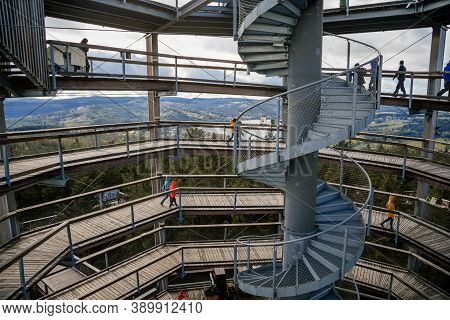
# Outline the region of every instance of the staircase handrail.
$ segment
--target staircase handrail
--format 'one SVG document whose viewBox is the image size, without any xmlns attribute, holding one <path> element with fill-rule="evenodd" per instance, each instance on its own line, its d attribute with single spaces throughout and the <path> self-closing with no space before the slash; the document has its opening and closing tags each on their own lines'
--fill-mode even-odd
<svg viewBox="0 0 450 320">
<path fill-rule="evenodd" d="M 287 95 L 316 85 L 347 74 L 356 70 L 369 64 L 374 60 L 378 60 L 379 61 L 382 55 L 380 51 L 374 47 L 365 43 L 345 37 L 336 35 L 329 33 L 324 32 L 325 35 L 337 37 L 342 39 L 360 44 L 368 47 L 372 49 L 377 53 L 376 57 L 355 67 L 346 70 L 328 77 L 322 79 L 296 88 L 291 89 L 281 93 L 268 98 L 264 99 L 249 107 L 241 113 L 235 118 L 237 123 L 242 117 L 244 115 L 251 110 L 265 103 Z M 378 89 L 381 91 L 381 88 Z"/>
<path fill-rule="evenodd" d="M 346 159 L 356 165 L 363 173 L 368 183 L 370 192 L 368 193 L 369 195 L 363 204 L 358 210 L 348 217 L 339 223 L 334 225 L 328 229 L 303 237 L 297 239 L 287 240 L 276 242 L 275 241 L 261 244 L 262 243 L 252 243 L 247 241 L 250 239 L 254 240 L 256 239 L 260 240 L 261 239 L 273 238 L 279 236 L 275 234 L 263 236 L 253 236 L 249 235 L 240 237 L 236 239 L 236 245 L 246 247 L 254 247 L 277 246 L 299 242 L 311 239 L 330 232 L 345 224 L 357 216 L 362 214 L 362 210 L 364 210 L 369 204 L 373 190 L 372 183 L 370 177 L 364 168 L 357 162 L 353 159 L 343 154 Z M 333 149 L 338 152 L 340 150 Z"/>
</svg>

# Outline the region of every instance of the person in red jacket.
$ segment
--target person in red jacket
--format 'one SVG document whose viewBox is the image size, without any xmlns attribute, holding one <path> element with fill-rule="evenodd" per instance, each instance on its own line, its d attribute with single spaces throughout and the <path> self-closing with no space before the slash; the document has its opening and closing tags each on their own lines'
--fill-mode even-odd
<svg viewBox="0 0 450 320">
<path fill-rule="evenodd" d="M 169 195 L 170 199 L 170 202 L 169 207 L 172 207 L 172 205 L 178 206 L 178 205 L 176 201 L 176 194 L 177 196 L 176 187 L 176 182 L 177 181 L 173 180 L 170 185 L 169 191 L 171 191 Z"/>
</svg>

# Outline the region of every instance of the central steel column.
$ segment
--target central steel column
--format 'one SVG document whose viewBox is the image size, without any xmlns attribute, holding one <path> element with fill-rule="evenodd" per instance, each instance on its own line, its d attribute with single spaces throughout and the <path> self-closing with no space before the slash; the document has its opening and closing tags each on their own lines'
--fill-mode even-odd
<svg viewBox="0 0 450 320">
<path fill-rule="evenodd" d="M 285 220 L 285 229 L 284 236 L 285 240 L 295 239 L 313 233 L 315 229 L 316 188 L 317 180 L 317 152 L 290 160 L 286 175 Z M 298 24 L 294 27 L 289 53 L 288 90 L 320 80 L 321 76 L 323 26 L 322 27 L 323 5 L 323 0 L 318 0 L 310 4 L 307 9 L 303 12 Z M 288 131 L 288 147 L 300 144 L 305 135 L 307 129 L 319 112 L 320 102 L 320 87 L 318 93 L 305 97 L 305 92 L 293 93 L 288 96 L 288 117 L 287 121 Z M 286 268 L 294 262 L 297 256 L 302 250 L 303 244 L 286 245 L 283 251 L 283 268 Z"/>
</svg>

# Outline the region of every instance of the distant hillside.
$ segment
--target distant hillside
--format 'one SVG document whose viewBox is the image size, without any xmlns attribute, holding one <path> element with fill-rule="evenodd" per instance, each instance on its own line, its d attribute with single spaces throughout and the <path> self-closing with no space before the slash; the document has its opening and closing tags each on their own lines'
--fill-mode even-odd
<svg viewBox="0 0 450 320">
<path fill-rule="evenodd" d="M 14 126 L 15 131 L 21 128 L 42 128 L 60 126 L 76 126 L 81 125 L 115 123 L 146 120 L 148 113 L 146 96 L 131 96 L 127 97 L 115 97 L 110 100 L 103 97 L 76 97 L 69 99 L 54 99 L 44 106 L 38 109 Z M 257 101 L 240 98 L 191 99 L 175 97 L 161 98 L 161 118 L 165 120 L 229 121 L 230 117 L 238 114 Z M 38 99 L 7 99 L 5 105 L 5 111 L 8 125 L 12 124 L 35 109 L 46 100 Z M 267 106 L 263 109 L 257 109 L 249 115 L 256 118 L 265 115 L 274 118 L 275 102 L 272 106 Z"/>
<path fill-rule="evenodd" d="M 5 112 L 8 126 L 10 126 L 31 112 L 31 114 L 13 126 L 10 130 L 24 130 L 57 127 L 66 127 L 96 124 L 103 124 L 142 121 L 146 120 L 148 113 L 146 96 L 114 96 L 109 99 L 101 96 L 56 98 L 36 110 L 34 110 L 46 100 L 33 98 L 5 99 Z M 239 114 L 257 101 L 238 97 L 234 98 L 200 98 L 194 99 L 178 97 L 162 97 L 161 102 L 161 120 L 222 121 L 228 121 L 231 117 Z M 422 132 L 423 115 L 409 116 L 407 109 L 388 106 L 382 106 L 376 117 L 375 122 L 370 126 L 369 131 L 412 136 L 420 136 Z M 253 110 L 247 118 L 256 119 L 264 115 L 270 118 L 275 118 L 276 100 Z M 450 113 L 440 112 L 438 122 L 438 133 L 443 137 L 450 138 Z"/>
</svg>

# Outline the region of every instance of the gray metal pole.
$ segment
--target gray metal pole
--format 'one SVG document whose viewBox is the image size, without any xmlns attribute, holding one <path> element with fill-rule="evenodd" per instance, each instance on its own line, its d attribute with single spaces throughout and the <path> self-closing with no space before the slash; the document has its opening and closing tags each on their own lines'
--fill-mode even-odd
<svg viewBox="0 0 450 320">
<path fill-rule="evenodd" d="M 235 244 L 233 248 L 233 281 L 236 288 L 238 287 L 237 280 L 237 244 Z"/>
<path fill-rule="evenodd" d="M 237 0 L 233 0 L 233 37 L 236 42 L 238 39 L 238 20 L 237 22 L 238 14 L 238 2 Z"/>
<path fill-rule="evenodd" d="M 179 196 L 179 220 L 180 222 L 183 221 L 182 210 L 182 191 L 183 190 L 179 189 L 178 198 Z"/>
<path fill-rule="evenodd" d="M 68 224 L 67 227 L 68 245 L 69 253 L 69 257 L 71 266 L 75 266 L 75 260 L 73 246 L 72 238 L 71 233 L 70 224 Z"/>
<path fill-rule="evenodd" d="M 104 256 L 105 264 L 105 268 L 108 269 L 109 267 L 109 263 L 108 252 L 105 252 Z"/>
<path fill-rule="evenodd" d="M 339 189 L 341 193 L 342 193 L 344 173 L 344 151 L 342 146 L 341 149 L 340 166 L 340 176 Z"/>
<path fill-rule="evenodd" d="M 51 66 L 52 84 L 52 89 L 54 92 L 57 88 L 56 81 L 56 69 L 55 64 L 54 49 L 54 45 L 52 44 L 50 44 L 50 60 Z"/>
<path fill-rule="evenodd" d="M 252 150 L 252 137 L 250 134 L 248 142 L 248 159 L 251 159 L 252 158 L 251 154 Z"/>
<path fill-rule="evenodd" d="M 408 153 L 408 149 L 406 145 L 404 147 L 404 153 L 402 169 L 402 179 L 405 180 L 406 176 L 407 161 Z"/>
<path fill-rule="evenodd" d="M 181 277 L 184 277 L 185 275 L 185 268 L 184 253 L 184 249 L 182 246 L 181 251 L 182 260 L 181 273 Z"/>
<path fill-rule="evenodd" d="M 280 122 L 281 110 L 283 102 L 283 98 L 281 97 L 280 96 L 277 109 L 276 126 L 276 148 L 277 158 L 279 162 L 279 157 L 280 135 Z"/>
<path fill-rule="evenodd" d="M 399 232 L 400 222 L 400 214 L 397 214 L 397 222 L 395 236 L 395 244 L 397 247 L 398 243 Z"/>
<path fill-rule="evenodd" d="M 393 285 L 393 275 L 391 272 L 390 277 L 390 281 L 388 291 L 388 296 L 387 300 L 391 300 L 392 289 Z"/>
<path fill-rule="evenodd" d="M 68 46 L 66 45 L 65 47 L 66 59 L 64 59 L 65 67 L 66 72 L 70 71 L 68 70 L 69 68 L 69 60 L 68 62 L 69 58 L 68 51 Z"/>
<path fill-rule="evenodd" d="M 370 230 L 372 222 L 372 216 L 374 197 L 374 190 L 375 189 L 371 188 L 369 198 L 368 218 L 367 227 L 366 233 L 368 237 L 370 234 Z"/>
<path fill-rule="evenodd" d="M 251 256 L 250 245 L 250 239 L 248 239 L 247 242 L 247 269 L 250 269 L 250 260 Z"/>
<path fill-rule="evenodd" d="M 130 207 L 131 219 L 131 223 L 133 231 L 135 228 L 135 220 L 134 207 L 132 204 Z"/>
<path fill-rule="evenodd" d="M 275 299 L 276 295 L 276 269 L 277 251 L 277 247 L 278 246 L 274 245 L 273 252 L 273 259 L 272 263 L 273 269 L 272 279 L 273 293 L 273 299 Z"/>
<path fill-rule="evenodd" d="M 409 100 L 408 105 L 408 106 L 410 110 L 412 106 L 413 94 L 414 77 L 414 73 L 411 73 L 410 88 Z"/>
<path fill-rule="evenodd" d="M 348 39 L 347 41 L 347 54 L 346 69 L 348 70 L 350 69 L 351 47 L 351 43 Z M 350 73 L 349 71 L 346 75 L 346 79 L 347 83 L 350 82 Z"/>
<path fill-rule="evenodd" d="M 66 180 L 65 179 L 64 163 L 63 154 L 62 143 L 61 138 L 58 138 L 58 152 L 60 165 L 61 177 L 62 180 Z"/>
<path fill-rule="evenodd" d="M 98 136 L 96 132 L 96 129 L 94 129 L 94 133 L 95 131 L 94 136 L 95 147 L 98 148 Z"/>
<path fill-rule="evenodd" d="M 342 257 L 341 274 L 341 280 L 343 280 L 345 276 L 345 268 L 347 249 L 347 244 L 348 232 L 346 227 L 344 230 L 344 237 L 343 252 Z"/>
<path fill-rule="evenodd" d="M 178 59 L 179 58 L 175 57 L 175 89 L 177 95 L 178 93 Z"/>
<path fill-rule="evenodd" d="M 237 120 L 234 124 L 234 129 L 233 127 L 234 132 L 234 136 L 233 153 L 233 172 L 236 173 L 237 173 L 237 160 L 238 162 L 237 155 L 238 141 L 237 137 L 238 133 L 237 131 L 238 125 Z"/>
<path fill-rule="evenodd" d="M 4 170 L 5 178 L 5 182 L 8 187 L 12 186 L 11 185 L 10 171 L 9 164 L 9 154 L 8 147 L 7 145 L 3 145 L 2 148 Z"/>
<path fill-rule="evenodd" d="M 140 291 L 140 279 L 139 270 L 137 270 L 136 273 L 136 287 L 137 291 Z"/>
<path fill-rule="evenodd" d="M 355 128 L 356 120 L 356 109 L 357 103 L 358 83 L 358 78 L 359 76 L 355 69 L 353 79 L 354 83 L 353 88 L 353 93 L 352 112 L 352 137 L 354 137 L 356 132 Z"/>
<path fill-rule="evenodd" d="M 123 81 L 126 81 L 126 72 L 125 57 L 125 53 L 123 52 L 121 52 L 122 64 L 122 75 Z"/>
<path fill-rule="evenodd" d="M 377 90 L 377 109 L 379 109 L 381 104 L 381 100 L 382 82 L 382 76 L 383 60 L 383 56 L 380 56 L 379 61 L 378 71 Z"/>
<path fill-rule="evenodd" d="M 26 285 L 26 280 L 25 276 L 24 263 L 23 257 L 22 256 L 19 260 L 19 264 L 20 280 L 20 286 L 22 294 L 22 300 L 28 300 L 28 297 Z"/>
<path fill-rule="evenodd" d="M 176 154 L 177 158 L 180 157 L 180 125 L 177 125 L 176 128 L 176 147 L 177 149 Z"/>
<path fill-rule="evenodd" d="M 129 136 L 129 132 L 127 129 L 126 134 L 126 150 L 127 158 L 130 158 L 130 151 Z"/>
</svg>

